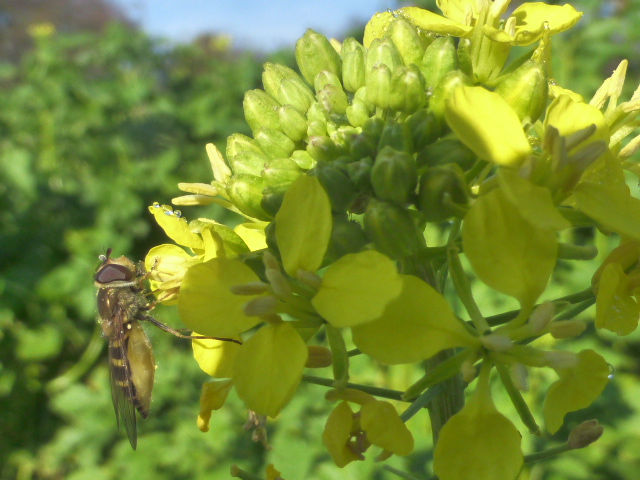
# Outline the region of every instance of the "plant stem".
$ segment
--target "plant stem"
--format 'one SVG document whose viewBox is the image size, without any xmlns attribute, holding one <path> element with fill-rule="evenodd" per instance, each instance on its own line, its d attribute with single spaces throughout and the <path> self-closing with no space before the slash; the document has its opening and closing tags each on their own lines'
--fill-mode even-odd
<svg viewBox="0 0 640 480">
<path fill-rule="evenodd" d="M 396 400 L 403 401 L 402 396 L 404 392 L 383 388 L 347 382 L 346 384 L 346 388 L 350 388 L 362 391 L 378 397 Z M 310 383 L 329 387 L 333 387 L 335 380 L 311 375 L 303 375 L 301 380 Z"/>
</svg>

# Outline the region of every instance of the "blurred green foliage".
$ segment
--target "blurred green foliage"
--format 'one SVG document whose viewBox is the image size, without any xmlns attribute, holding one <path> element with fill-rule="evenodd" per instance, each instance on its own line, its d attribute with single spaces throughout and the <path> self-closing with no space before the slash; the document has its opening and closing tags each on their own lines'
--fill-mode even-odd
<svg viewBox="0 0 640 480">
<path fill-rule="evenodd" d="M 151 245 L 168 242 L 145 208 L 154 201 L 166 203 L 178 194 L 177 182 L 209 182 L 212 176 L 203 145 L 214 141 L 223 152 L 225 137 L 234 132 L 249 133 L 241 109 L 243 91 L 259 86 L 262 62 L 252 56 L 220 48 L 213 37 L 185 46 L 170 46 L 150 39 L 145 34 L 115 25 L 103 34 L 52 35 L 36 38 L 36 47 L 17 64 L 0 63 L 0 176 L 0 368 L 0 479 L 4 479 L 226 478 L 232 462 L 261 475 L 266 461 L 273 462 L 291 479 L 396 478 L 367 460 L 339 470 L 330 461 L 319 440 L 329 406 L 323 399 L 324 387 L 308 385 L 268 428 L 273 449 L 269 454 L 242 429 L 246 413 L 234 397 L 212 418 L 212 431 L 204 435 L 196 429 L 200 384 L 207 379 L 191 358 L 189 342 L 151 331 L 158 366 L 151 416 L 139 425 L 140 445 L 134 453 L 123 433 L 118 434 L 110 396 L 106 355 L 95 317 L 95 295 L 92 279 L 98 255 L 111 246 L 116 254 L 141 259 Z M 640 468 L 639 366 L 640 338 L 637 332 L 623 339 L 591 332 L 589 343 L 615 365 L 616 379 L 593 407 L 569 420 L 573 426 L 583 418 L 598 418 L 608 430 L 597 445 L 530 468 L 530 479 L 635 479 Z M 640 44 L 640 4 L 584 1 L 575 3 L 587 12 L 583 25 L 554 43 L 556 81 L 589 97 L 623 57 L 631 61 L 626 88 L 637 86 L 639 65 L 629 47 Z M 373 368 L 356 358 L 357 383 L 385 383 L 391 388 L 402 389 L 421 374 L 409 367 Z M 407 460 L 394 458 L 393 465 L 425 478 L 431 458 L 427 415 L 417 417 L 411 422 L 424 422 L 423 438 L 416 438 L 418 450 Z M 588 285 L 595 262 L 558 265 L 559 278 Z M 487 289 L 485 310 L 504 309 L 503 300 Z M 174 311 L 158 308 L 157 318 L 179 327 Z M 533 378 L 531 396 L 540 395 L 550 378 Z M 290 63 L 292 55 L 286 52 L 269 60 Z M 575 285 L 557 285 L 554 294 L 575 290 Z M 200 214 L 196 208 L 184 212 L 190 220 Z M 526 446 L 528 451 L 545 448 L 542 442 Z M 587 340 L 577 339 L 578 346 L 587 348 Z"/>
</svg>

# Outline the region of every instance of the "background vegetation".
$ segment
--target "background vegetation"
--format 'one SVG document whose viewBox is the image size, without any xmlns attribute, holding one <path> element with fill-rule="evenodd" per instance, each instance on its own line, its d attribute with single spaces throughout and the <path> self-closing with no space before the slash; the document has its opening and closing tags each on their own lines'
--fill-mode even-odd
<svg viewBox="0 0 640 480">
<path fill-rule="evenodd" d="M 273 451 L 268 453 L 242 430 L 246 414 L 234 399 L 213 417 L 211 433 L 201 434 L 195 426 L 201 381 L 207 380 L 190 356 L 190 344 L 151 330 L 158 368 L 151 417 L 140 425 L 139 451 L 132 452 L 125 436 L 117 433 L 111 402 L 104 346 L 95 317 L 95 296 L 92 278 L 98 255 L 108 247 L 139 260 L 151 246 L 166 241 L 145 208 L 153 202 L 167 203 L 178 194 L 177 182 L 209 182 L 212 177 L 203 145 L 213 141 L 224 151 L 225 137 L 234 132 L 248 133 L 241 111 L 243 91 L 259 86 L 263 58 L 233 50 L 217 36 L 203 36 L 188 45 L 171 45 L 148 37 L 116 10 L 97 0 L 103 15 L 86 23 L 55 11 L 27 16 L 31 1 L 2 3 L 0 22 L 0 186 L 0 479 L 225 478 L 232 462 L 258 474 L 271 461 L 290 478 L 384 478 L 370 461 L 340 471 L 328 461 L 319 440 L 326 414 L 321 387 L 307 386 L 269 430 Z M 614 380 L 601 399 L 584 417 L 598 419 L 608 428 L 597 446 L 532 468 L 529 479 L 636 479 L 640 466 L 639 370 L 640 336 L 636 333 L 622 340 L 592 333 L 574 342 L 597 348 L 616 368 Z M 640 6 L 635 2 L 585 1 L 573 4 L 587 13 L 582 25 L 554 42 L 556 81 L 589 97 L 623 57 L 631 60 L 626 88 L 632 90 L 639 84 Z M 362 364 L 360 382 L 383 382 L 401 388 L 416 374 L 408 367 L 383 370 Z M 403 467 L 424 478 L 430 457 L 428 435 L 417 439 L 418 450 Z M 559 278 L 587 286 L 594 265 L 563 264 L 558 267 Z M 174 311 L 159 308 L 157 317 L 178 326 Z M 291 64 L 292 52 L 279 52 L 267 60 Z M 487 290 L 487 306 L 500 302 Z M 187 210 L 188 219 L 201 215 L 196 209 Z M 41 22 L 49 20 L 57 32 L 49 31 Z"/>
</svg>

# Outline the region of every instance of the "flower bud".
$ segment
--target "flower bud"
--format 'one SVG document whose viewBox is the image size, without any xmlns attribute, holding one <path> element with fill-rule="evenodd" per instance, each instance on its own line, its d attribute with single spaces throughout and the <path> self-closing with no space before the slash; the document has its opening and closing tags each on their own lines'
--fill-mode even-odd
<svg viewBox="0 0 640 480">
<path fill-rule="evenodd" d="M 331 350 L 326 347 L 318 346 L 308 346 L 308 358 L 305 365 L 306 368 L 324 368 L 332 365 L 333 359 Z"/>
<path fill-rule="evenodd" d="M 388 34 L 398 50 L 403 61 L 404 65 L 419 64 L 425 52 L 425 44 L 417 30 L 406 18 L 398 15 L 391 23 L 388 30 Z"/>
<path fill-rule="evenodd" d="M 371 172 L 374 162 L 371 157 L 365 157 L 357 161 L 349 163 L 347 166 L 347 170 L 350 177 L 356 187 L 357 191 L 367 192 L 372 190 L 371 179 Z"/>
<path fill-rule="evenodd" d="M 310 84 L 314 84 L 314 80 L 317 74 L 324 70 L 331 72 L 337 75 L 341 75 L 341 61 L 340 57 L 327 38 L 309 28 L 304 35 L 297 41 L 295 51 L 296 61 L 303 76 Z"/>
<path fill-rule="evenodd" d="M 435 88 L 442 80 L 446 74 L 458 68 L 458 59 L 454 42 L 452 37 L 448 36 L 444 36 L 436 39 L 427 47 L 425 53 L 419 66 L 428 87 Z"/>
<path fill-rule="evenodd" d="M 363 217 L 365 233 L 370 241 L 374 243 L 377 250 L 393 259 L 397 260 L 417 252 L 422 245 L 423 239 L 414 222 L 412 215 L 406 209 L 394 204 L 377 200 L 372 198 L 369 203 Z"/>
<path fill-rule="evenodd" d="M 314 80 L 314 88 L 317 93 L 328 85 L 342 86 L 340 79 L 335 73 L 327 71 L 322 71 L 317 74 Z"/>
<path fill-rule="evenodd" d="M 264 91 L 274 98 L 278 99 L 278 94 L 282 81 L 286 79 L 296 79 L 301 80 L 300 76 L 292 69 L 284 65 L 268 62 L 264 64 L 262 78 L 264 89 Z"/>
<path fill-rule="evenodd" d="M 289 157 L 295 149 L 295 144 L 292 140 L 279 130 L 268 129 L 263 127 L 256 131 L 254 136 L 256 141 L 263 151 L 271 158 L 276 158 Z"/>
<path fill-rule="evenodd" d="M 413 149 L 418 151 L 431 144 L 437 140 L 441 133 L 442 129 L 442 125 L 431 112 L 424 108 L 421 108 L 406 119 L 405 124 L 410 133 L 412 140 Z"/>
<path fill-rule="evenodd" d="M 587 326 L 585 322 L 581 320 L 577 319 L 570 319 L 572 320 L 559 321 L 550 323 L 549 328 L 552 336 L 557 339 L 570 338 L 582 334 L 585 330 Z"/>
<path fill-rule="evenodd" d="M 583 422 L 572 430 L 569 435 L 568 442 L 569 446 L 574 449 L 578 449 L 583 448 L 598 440 L 603 435 L 604 427 L 600 425 L 597 420 L 594 419 Z"/>
<path fill-rule="evenodd" d="M 455 89 L 461 86 L 471 86 L 472 84 L 471 80 L 465 74 L 458 70 L 455 70 L 447 72 L 433 90 L 433 93 L 429 101 L 429 110 L 440 120 L 444 119 L 444 114 L 445 102 L 451 95 Z"/>
<path fill-rule="evenodd" d="M 410 196 L 415 192 L 417 180 L 417 169 L 415 161 L 412 155 L 393 149 L 392 147 L 386 146 L 378 153 L 371 171 L 371 184 L 375 194 L 378 199 L 396 203 L 402 205 L 406 204 L 409 200 Z"/>
<path fill-rule="evenodd" d="M 349 206 L 353 201 L 356 193 L 354 184 L 346 173 L 346 168 L 335 162 L 327 162 L 319 161 L 311 174 L 317 177 L 329 197 L 331 203 L 331 207 L 334 212 L 343 212 L 347 210 Z"/>
<path fill-rule="evenodd" d="M 340 84 L 336 85 L 327 85 L 317 92 L 318 101 L 321 105 L 328 113 L 333 114 L 344 115 L 349 104 L 348 98 Z"/>
<path fill-rule="evenodd" d="M 412 64 L 408 67 L 399 67 L 392 75 L 390 87 L 389 104 L 390 108 L 396 110 L 408 113 L 411 113 L 425 106 L 427 98 L 424 79 L 417 66 Z"/>
<path fill-rule="evenodd" d="M 262 90 L 255 89 L 246 91 L 243 102 L 243 106 L 245 118 L 249 126 L 254 132 L 262 127 L 280 130 L 280 124 L 277 109 L 281 106 L 278 101 Z"/>
<path fill-rule="evenodd" d="M 389 146 L 399 151 L 412 152 L 411 134 L 404 123 L 386 123 L 382 131 L 378 145 L 378 151 L 381 151 L 385 147 Z"/>
<path fill-rule="evenodd" d="M 264 169 L 261 176 L 267 181 L 267 185 L 271 186 L 290 185 L 301 173 L 299 168 L 295 161 L 294 161 L 289 158 L 278 158 L 270 161 L 268 165 Z"/>
<path fill-rule="evenodd" d="M 305 116 L 296 108 L 288 104 L 279 108 L 278 112 L 281 128 L 285 135 L 295 142 L 301 141 L 306 136 L 307 130 L 307 121 Z"/>
<path fill-rule="evenodd" d="M 430 168 L 421 173 L 419 183 L 417 207 L 427 221 L 434 222 L 443 222 L 456 214 L 457 210 L 453 204 L 462 205 L 466 205 L 468 201 L 467 196 L 467 187 L 465 182 L 463 173 L 457 165 L 453 164 L 448 166 Z"/>
<path fill-rule="evenodd" d="M 368 241 L 360 224 L 356 222 L 349 220 L 346 214 L 342 213 L 333 215 L 333 219 L 331 236 L 328 248 L 325 257 L 326 261 L 334 261 L 350 253 L 355 253 L 361 251 L 364 246 Z"/>
<path fill-rule="evenodd" d="M 369 104 L 365 101 L 357 99 L 354 99 L 351 105 L 347 107 L 345 112 L 348 120 L 350 124 L 356 127 L 362 127 L 366 121 L 370 118 L 371 112 L 369 108 Z"/>
<path fill-rule="evenodd" d="M 262 153 L 258 153 L 247 151 L 238 154 L 228 160 L 234 175 L 243 174 L 247 174 L 255 176 L 260 176 L 266 164 L 270 158 Z"/>
<path fill-rule="evenodd" d="M 286 78 L 281 82 L 277 97 L 278 101 L 283 105 L 288 104 L 292 105 L 302 112 L 306 112 L 308 110 L 315 100 L 315 96 L 313 93 L 303 80 L 299 78 Z"/>
<path fill-rule="evenodd" d="M 347 38 L 343 44 L 342 50 L 342 80 L 345 90 L 351 92 L 355 92 L 365 84 L 365 51 L 363 46 L 353 38 Z"/>
<path fill-rule="evenodd" d="M 310 140 L 313 137 L 326 137 L 328 133 L 327 130 L 327 121 L 308 121 L 306 125 L 307 130 L 306 135 Z"/>
<path fill-rule="evenodd" d="M 228 197 L 239 210 L 246 215 L 261 220 L 269 220 L 269 218 L 260 206 L 262 198 L 263 190 L 266 185 L 266 181 L 261 177 L 245 174 L 231 176 L 226 186 Z"/>
<path fill-rule="evenodd" d="M 368 73 L 365 84 L 366 85 L 367 101 L 376 106 L 385 109 L 389 107 L 391 75 L 391 71 L 387 65 L 383 64 L 380 64 L 373 67 Z"/>
<path fill-rule="evenodd" d="M 350 153 L 353 158 L 359 159 L 376 156 L 375 155 L 377 151 L 378 138 L 373 139 L 364 133 L 361 133 L 351 138 L 350 143 Z"/>
<path fill-rule="evenodd" d="M 369 80 L 369 76 L 376 66 L 385 65 L 390 73 L 394 72 L 397 67 L 403 65 L 402 58 L 398 50 L 390 38 L 385 38 L 381 39 L 377 38 L 372 41 L 367 51 L 365 72 L 366 71 L 367 83 Z"/>
<path fill-rule="evenodd" d="M 226 156 L 229 160 L 237 155 L 237 154 L 245 152 L 252 152 L 260 155 L 264 155 L 264 153 L 255 140 L 245 135 L 238 133 L 234 133 L 227 138 Z"/>
<path fill-rule="evenodd" d="M 452 139 L 448 138 L 429 145 L 421 150 L 418 154 L 416 159 L 418 167 L 431 166 L 445 166 L 451 164 L 455 164 L 465 171 L 469 169 L 474 163 L 477 157 L 470 149 L 457 139 Z"/>
<path fill-rule="evenodd" d="M 515 70 L 501 77 L 499 82 L 494 91 L 504 98 L 518 115 L 519 119 L 528 123 L 533 123 L 541 116 L 547 106 L 548 96 L 548 79 L 544 67 L 539 63 L 532 60 L 528 60 Z"/>
<path fill-rule="evenodd" d="M 282 204 L 286 190 L 282 188 L 282 184 L 277 186 L 271 186 L 265 187 L 260 204 L 261 208 L 270 219 L 274 219 Z"/>
<path fill-rule="evenodd" d="M 328 136 L 311 136 L 309 139 L 306 150 L 313 159 L 318 162 L 331 162 L 340 156 L 340 151 L 333 141 Z"/>
<path fill-rule="evenodd" d="M 291 159 L 295 161 L 302 170 L 308 170 L 312 169 L 315 165 L 315 161 L 309 154 L 306 150 L 297 150 L 292 154 Z"/>
</svg>

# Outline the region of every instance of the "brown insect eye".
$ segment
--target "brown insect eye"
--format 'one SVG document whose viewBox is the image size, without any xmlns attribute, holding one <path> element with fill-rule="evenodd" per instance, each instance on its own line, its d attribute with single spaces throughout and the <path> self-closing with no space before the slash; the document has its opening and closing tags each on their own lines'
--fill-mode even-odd
<svg viewBox="0 0 640 480">
<path fill-rule="evenodd" d="M 122 265 L 116 264 L 109 264 L 104 266 L 97 272 L 95 276 L 95 280 L 99 283 L 105 284 L 117 281 L 131 281 L 133 278 L 133 273 L 126 267 Z"/>
</svg>

